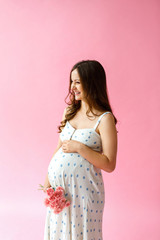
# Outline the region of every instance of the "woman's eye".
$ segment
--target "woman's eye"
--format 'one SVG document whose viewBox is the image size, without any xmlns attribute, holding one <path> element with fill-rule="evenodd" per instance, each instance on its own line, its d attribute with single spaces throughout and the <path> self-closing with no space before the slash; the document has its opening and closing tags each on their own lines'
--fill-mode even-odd
<svg viewBox="0 0 160 240">
<path fill-rule="evenodd" d="M 79 82 L 74 82 L 79 84 L 81 83 Z M 73 83 L 72 79 L 71 82 L 72 83 Z"/>
</svg>

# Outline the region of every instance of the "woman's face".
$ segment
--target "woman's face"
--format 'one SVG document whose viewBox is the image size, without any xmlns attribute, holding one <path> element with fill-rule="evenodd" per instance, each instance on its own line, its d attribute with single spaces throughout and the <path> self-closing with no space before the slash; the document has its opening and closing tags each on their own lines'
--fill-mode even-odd
<svg viewBox="0 0 160 240">
<path fill-rule="evenodd" d="M 76 101 L 77 100 L 82 100 L 84 97 L 84 91 L 83 91 L 81 83 L 79 74 L 78 73 L 77 69 L 76 69 L 72 71 L 71 76 L 71 91 L 74 93 Z"/>
</svg>

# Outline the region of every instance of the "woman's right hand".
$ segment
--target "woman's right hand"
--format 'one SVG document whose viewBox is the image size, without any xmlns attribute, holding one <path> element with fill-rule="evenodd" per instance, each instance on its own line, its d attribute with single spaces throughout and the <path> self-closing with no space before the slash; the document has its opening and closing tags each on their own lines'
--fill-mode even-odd
<svg viewBox="0 0 160 240">
<path fill-rule="evenodd" d="M 45 186 L 44 184 L 43 192 L 47 193 L 46 192 L 46 190 L 52 186 L 50 184 Z"/>
<path fill-rule="evenodd" d="M 50 183 L 48 179 L 48 172 L 47 174 L 44 185 L 43 192 L 46 192 L 47 189 L 51 187 Z"/>
</svg>

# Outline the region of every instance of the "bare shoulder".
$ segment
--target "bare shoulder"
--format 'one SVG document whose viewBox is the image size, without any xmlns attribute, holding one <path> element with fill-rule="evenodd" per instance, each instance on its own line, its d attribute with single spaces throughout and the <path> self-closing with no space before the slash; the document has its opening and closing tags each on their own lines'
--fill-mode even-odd
<svg viewBox="0 0 160 240">
<path fill-rule="evenodd" d="M 114 117 L 112 113 L 110 112 L 106 114 L 102 117 L 102 118 L 99 125 L 99 129 L 101 132 L 105 130 L 108 130 L 112 128 L 113 131 L 113 129 L 116 130 L 116 127 Z"/>
</svg>

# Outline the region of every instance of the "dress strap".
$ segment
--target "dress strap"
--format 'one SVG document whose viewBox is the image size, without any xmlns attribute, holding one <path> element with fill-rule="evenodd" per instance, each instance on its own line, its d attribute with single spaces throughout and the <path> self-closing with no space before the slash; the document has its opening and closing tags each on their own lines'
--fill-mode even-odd
<svg viewBox="0 0 160 240">
<path fill-rule="evenodd" d="M 94 127 L 94 129 L 95 131 L 102 118 L 105 114 L 110 113 L 112 112 L 107 111 L 109 112 L 106 112 L 101 115 L 100 116 L 97 121 Z"/>
</svg>

